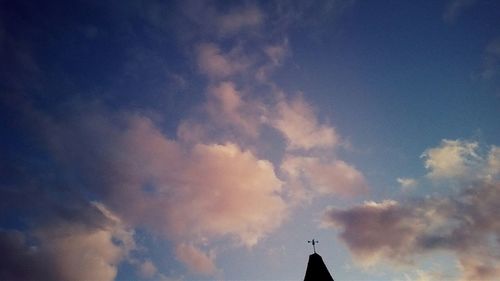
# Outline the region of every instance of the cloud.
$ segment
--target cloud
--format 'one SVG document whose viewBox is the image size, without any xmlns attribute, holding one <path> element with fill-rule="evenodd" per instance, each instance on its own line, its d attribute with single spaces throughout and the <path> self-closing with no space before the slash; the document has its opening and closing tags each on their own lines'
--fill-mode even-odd
<svg viewBox="0 0 500 281">
<path fill-rule="evenodd" d="M 216 271 L 216 267 L 214 263 L 215 255 L 213 254 L 207 254 L 203 252 L 198 248 L 192 245 L 184 244 L 179 244 L 176 249 L 176 254 L 179 259 L 186 264 L 191 271 L 205 275 L 213 275 Z"/>
<path fill-rule="evenodd" d="M 255 72 L 255 78 L 258 82 L 265 83 L 272 83 L 270 79 L 272 74 L 278 67 L 282 65 L 286 57 L 290 54 L 290 50 L 288 44 L 288 39 L 286 38 L 281 42 L 267 45 L 262 47 L 264 53 L 268 62 L 258 67 L 258 68 Z"/>
<path fill-rule="evenodd" d="M 152 278 L 159 273 L 156 267 L 152 261 L 150 260 L 143 261 L 145 262 L 140 263 L 139 270 L 140 276 L 144 278 Z"/>
<path fill-rule="evenodd" d="M 4 245 L 15 245 L 22 256 L 11 268 L 26 266 L 33 268 L 33 278 L 55 279 L 72 274 L 83 279 L 109 280 L 115 277 L 118 264 L 128 258 L 128 253 L 134 248 L 132 228 L 144 229 L 171 242 L 175 249 L 173 254 L 194 273 L 210 275 L 216 272 L 217 243 L 223 240 L 226 245 L 251 247 L 278 228 L 288 218 L 293 206 L 287 196 L 295 188 L 316 195 L 353 195 L 363 189 L 365 184 L 363 174 L 351 165 L 324 152 L 337 148 L 340 138 L 333 127 L 319 120 L 313 107 L 301 97 L 288 99 L 281 89 L 270 80 L 270 74 L 289 55 L 288 42 L 280 29 L 267 22 L 270 18 L 253 4 L 229 6 L 227 10 L 220 10 L 212 2 L 181 1 L 182 19 L 178 19 L 181 45 L 192 52 L 195 69 L 208 80 L 202 87 L 207 99 L 178 121 L 177 136 L 169 136 L 162 121 L 161 112 L 149 113 L 122 109 L 111 110 L 101 104 L 68 97 L 64 105 L 54 104 L 42 112 L 30 107 L 22 109 L 34 131 L 34 141 L 58 178 L 57 183 L 72 192 L 81 193 L 84 201 L 99 200 L 92 208 L 100 213 L 104 223 L 91 216 L 86 223 L 73 224 L 67 219 L 23 233 L 7 231 Z M 163 16 L 170 7 L 156 3 L 126 7 L 127 18 L 135 14 L 130 8 L 141 8 L 139 20 L 148 19 L 147 31 L 165 31 L 168 23 Z M 15 198 L 30 197 L 21 201 L 36 212 L 44 208 L 48 191 L 41 185 L 34 188 L 40 196 L 23 196 L 30 192 L 12 192 Z M 151 260 L 146 257 L 129 261 L 144 278 L 165 278 Z M 192 89 L 183 77 L 164 70 L 164 77 L 175 90 Z M 281 174 L 282 159 L 297 161 L 297 166 L 287 168 L 286 175 Z M 262 131 L 271 131 L 277 142 L 271 144 Z M 270 145 L 276 155 L 268 156 L 263 145 Z M 66 268 L 62 273 L 52 267 L 52 263 Z M 46 175 L 30 175 L 30 182 Z M 9 208 L 19 201 L 1 203 Z M 6 279 L 18 275 L 5 271 Z M 138 71 L 133 67 L 125 67 L 133 74 Z M 31 241 L 34 236 L 38 243 L 34 249 Z M 78 255 L 88 250 L 90 254 L 84 257 Z M 83 215 L 76 211 L 68 217 Z M 155 63 L 163 56 L 157 53 Z M 56 257 L 55 249 L 63 254 Z"/>
<path fill-rule="evenodd" d="M 489 42 L 484 51 L 482 68 L 480 74 L 479 74 L 482 79 L 488 80 L 492 79 L 498 75 L 500 71 L 500 38 L 496 38 L 490 42 Z"/>
<path fill-rule="evenodd" d="M 310 155 L 306 152 L 299 155 L 287 152 L 280 166 L 283 176 L 279 178 L 271 161 L 257 157 L 255 152 L 233 142 L 204 142 L 204 138 L 194 137 L 188 141 L 184 138 L 174 139 L 167 136 L 151 118 L 136 112 L 114 112 L 97 105 L 77 104 L 64 119 L 48 118 L 43 132 L 52 153 L 70 175 L 78 179 L 87 192 L 96 197 L 133 227 L 143 227 L 162 236 L 177 245 L 188 244 L 198 249 L 214 250 L 213 240 L 229 239 L 233 245 L 251 247 L 264 237 L 278 228 L 288 216 L 293 205 L 288 196 L 292 193 L 309 193 L 306 197 L 290 195 L 301 201 L 321 194 L 347 196 L 358 195 L 366 191 L 367 185 L 361 172 L 342 160 L 326 156 L 321 157 Z M 243 128 L 255 128 L 258 134 L 261 125 L 253 125 L 243 116 L 258 117 L 258 113 L 245 111 L 254 106 L 254 101 L 247 102 L 232 82 L 220 82 L 209 88 L 207 102 L 204 107 L 215 122 L 201 123 L 202 131 L 208 126 L 223 128 L 224 123 Z M 302 99 L 289 106 L 282 100 L 277 107 L 298 107 L 299 111 L 286 114 L 302 114 L 291 118 L 299 120 L 311 134 L 330 136 L 329 146 L 335 146 L 333 139 L 334 129 L 318 123 L 311 107 Z M 296 135 L 305 138 L 297 142 L 303 147 L 322 149 L 324 142 L 310 139 L 302 132 Z M 183 135 L 195 134 L 196 127 L 185 126 Z M 185 251 L 175 251 L 185 255 L 178 260 L 191 262 Z M 249 135 L 235 129 L 236 134 L 245 139 Z M 189 265 L 189 269 L 196 270 L 204 267 Z M 194 118 L 190 124 L 201 125 Z M 276 123 L 280 115 L 273 117 Z M 266 108 L 265 113 L 274 111 Z"/>
<path fill-rule="evenodd" d="M 325 125 L 319 124 L 312 107 L 308 104 L 300 96 L 288 101 L 282 100 L 277 104 L 276 111 L 277 113 L 271 122 L 271 125 L 281 132 L 287 140 L 288 145 L 288 149 L 302 149 L 325 148 L 332 148 L 339 144 L 339 139 L 333 127 Z"/>
<path fill-rule="evenodd" d="M 133 232 L 122 224 L 122 222 L 101 204 L 95 202 L 94 207 L 98 209 L 105 218 L 105 224 L 95 227 L 75 221 L 59 221 L 54 224 L 45 225 L 34 230 L 28 234 L 13 230 L 0 230 L 0 248 L 2 252 L 0 266 L 0 279 L 9 280 L 114 280 L 117 273 L 117 264 L 128 256 L 130 251 L 136 247 L 133 238 Z M 32 241 L 36 241 L 34 245 Z"/>
<path fill-rule="evenodd" d="M 258 30 L 264 23 L 266 16 L 258 6 L 252 4 L 234 5 L 224 10 L 215 8 L 217 7 L 208 1 L 183 1 L 181 10 L 192 29 L 198 29 L 204 35 L 208 35 L 213 38 L 222 38 L 233 37 L 243 33 L 247 36 L 251 36 L 252 32 Z"/>
<path fill-rule="evenodd" d="M 451 280 L 457 280 L 458 278 L 457 274 L 451 273 L 445 273 L 433 270 L 429 271 L 425 271 L 417 269 L 413 272 L 408 272 L 404 273 L 405 279 L 405 280 L 410 281 L 430 281 Z"/>
<path fill-rule="evenodd" d="M 397 178 L 397 181 L 401 186 L 402 187 L 406 189 L 411 188 L 416 186 L 418 182 L 414 179 L 412 178 Z"/>
<path fill-rule="evenodd" d="M 265 54 L 268 56 L 271 61 L 273 65 L 279 65 L 281 64 L 283 59 L 289 51 L 288 46 L 288 40 L 285 40 L 282 44 L 278 44 L 267 46 L 264 49 Z"/>
<path fill-rule="evenodd" d="M 371 265 L 383 258 L 387 259 L 400 260 L 410 254 L 413 249 L 415 234 L 419 232 L 419 228 L 422 223 L 417 216 L 409 216 L 412 212 L 399 205 L 396 201 L 388 200 L 378 203 L 371 201 L 344 211 L 331 207 L 325 213 L 323 224 L 342 228 L 341 238 L 348 246 L 357 260 L 366 265 Z"/>
<path fill-rule="evenodd" d="M 221 13 L 215 18 L 215 22 L 217 26 L 218 31 L 223 35 L 230 34 L 237 32 L 243 29 L 249 28 L 253 28 L 257 27 L 263 23 L 264 16 L 260 9 L 255 6 L 246 6 L 233 9 L 226 13 Z"/>
<path fill-rule="evenodd" d="M 445 198 L 434 197 L 402 203 L 391 200 L 379 202 L 369 202 L 343 210 L 331 207 L 325 211 L 322 223 L 326 226 L 341 229 L 340 237 L 346 244 L 356 260 L 365 265 L 373 265 L 380 262 L 390 262 L 396 264 L 410 264 L 427 254 L 439 251 L 445 251 L 454 255 L 458 260 L 463 280 L 497 280 L 500 276 L 500 257 L 497 253 L 500 249 L 500 224 L 494 215 L 500 207 L 500 181 L 498 177 L 500 170 L 497 165 L 498 147 L 492 146 L 486 157 L 476 156 L 477 144 L 457 141 L 444 141 L 436 150 L 428 150 L 429 157 L 440 159 L 429 166 L 433 172 L 438 171 L 437 175 L 449 177 L 458 177 L 465 187 L 459 192 Z M 463 174 L 449 171 L 450 166 L 463 171 L 467 165 L 462 159 L 473 156 L 473 159 L 488 159 L 477 163 L 479 176 L 471 174 L 469 181 L 463 181 Z M 451 166 L 440 165 L 445 159 L 450 159 Z"/>
<path fill-rule="evenodd" d="M 313 192 L 308 196 L 313 196 L 329 194 L 329 195 L 352 196 L 362 194 L 367 191 L 367 184 L 362 174 L 357 170 L 343 161 L 339 160 L 331 160 L 323 161 L 316 157 L 287 156 L 283 161 L 281 165 L 281 169 L 285 174 L 289 180 L 304 189 L 308 186 L 310 188 L 305 192 Z"/>
<path fill-rule="evenodd" d="M 498 179 L 500 169 L 499 160 L 500 159 L 498 146 L 492 145 L 488 149 L 480 147 L 479 142 L 464 140 L 448 140 L 444 139 L 438 147 L 430 148 L 425 151 L 421 156 L 424 160 L 425 168 L 429 170 L 426 176 L 433 180 L 441 180 L 443 179 L 465 181 L 475 181 L 477 180 L 490 182 Z M 485 149 L 488 152 L 484 153 Z"/>
<path fill-rule="evenodd" d="M 210 87 L 208 90 L 208 100 L 205 107 L 209 116 L 210 116 L 213 121 L 211 127 L 213 127 L 214 122 L 219 126 L 223 127 L 225 124 L 229 125 L 231 129 L 238 131 L 239 134 L 246 136 L 256 137 L 258 134 L 258 128 L 261 123 L 260 118 L 265 111 L 264 106 L 254 101 L 249 101 L 243 100 L 242 93 L 236 89 L 236 85 L 232 82 L 222 82 L 214 86 Z"/>
<path fill-rule="evenodd" d="M 212 78 L 223 78 L 234 75 L 244 70 L 249 67 L 250 63 L 240 52 L 240 50 L 236 48 L 228 53 L 223 53 L 221 49 L 214 43 L 203 43 L 196 46 L 197 62 L 200 72 Z"/>
<path fill-rule="evenodd" d="M 18 231 L 12 231 L 0 230 L 0 249 L 2 253 L 0 257 L 0 278 L 4 280 L 13 280 L 48 279 L 53 279 L 57 274 L 45 264 L 45 259 L 40 258 L 36 250 L 27 246 L 26 243 L 26 238 L 22 232 Z"/>
<path fill-rule="evenodd" d="M 443 19 L 446 23 L 450 24 L 454 23 L 463 12 L 467 9 L 473 6 L 476 2 L 476 0 L 450 0 L 447 4 L 445 8 L 445 10 L 443 14 Z"/>
<path fill-rule="evenodd" d="M 489 181 L 493 180 L 496 176 L 497 177 L 500 172 L 500 147 L 496 146 L 492 146 L 488 154 L 487 159 L 484 170 L 485 170 L 485 178 Z"/>
<path fill-rule="evenodd" d="M 256 158 L 250 151 L 243 150 L 235 144 L 196 144 L 192 147 L 167 138 L 147 117 L 124 113 L 116 116 L 108 113 L 86 112 L 84 118 L 78 118 L 55 124 L 50 130 L 50 140 L 56 156 L 79 177 L 87 179 L 88 190 L 98 196 L 109 206 L 134 226 L 145 226 L 161 234 L 175 243 L 191 242 L 200 243 L 220 238 L 230 238 L 238 245 L 253 246 L 264 236 L 277 228 L 287 215 L 287 205 L 280 196 L 283 182 L 275 175 L 273 166 L 269 161 Z"/>
<path fill-rule="evenodd" d="M 409 264 L 424 254 L 440 250 L 448 251 L 456 256 L 461 266 L 463 278 L 467 280 L 490 280 L 497 279 L 500 268 L 500 259 L 496 254 L 500 248 L 497 240 L 500 235 L 500 226 L 493 215 L 499 206 L 500 192 L 500 182 L 494 185 L 484 184 L 466 190 L 454 199 L 430 199 L 403 205 L 393 201 L 385 201 L 380 203 L 370 202 L 345 210 L 330 208 L 325 213 L 323 224 L 342 229 L 341 238 L 346 244 L 357 260 L 365 265 L 372 265 L 379 262 L 388 261 L 397 264 L 405 263 Z"/>
<path fill-rule="evenodd" d="M 431 171 L 426 175 L 432 179 L 439 179 L 467 177 L 475 168 L 476 164 L 482 159 L 477 155 L 478 143 L 475 142 L 456 140 L 448 140 L 444 139 L 441 143 L 439 147 L 428 149 L 422 154 L 421 158 L 425 159 L 425 167 Z"/>
</svg>

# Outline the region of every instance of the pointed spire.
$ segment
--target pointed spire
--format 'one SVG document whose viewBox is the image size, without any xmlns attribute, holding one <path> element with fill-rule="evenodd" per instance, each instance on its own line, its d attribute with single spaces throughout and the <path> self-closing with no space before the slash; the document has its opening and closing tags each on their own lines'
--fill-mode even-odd
<svg viewBox="0 0 500 281">
<path fill-rule="evenodd" d="M 304 280 L 305 281 L 334 281 L 328 269 L 324 263 L 322 258 L 319 254 L 315 253 L 314 253 L 309 256 L 309 259 Z"/>
<path fill-rule="evenodd" d="M 314 253 L 310 255 L 304 279 L 304 281 L 334 281 L 325 264 L 321 256 L 316 253 L 315 245 L 320 242 L 314 239 L 307 241 L 308 243 L 312 244 Z"/>
</svg>

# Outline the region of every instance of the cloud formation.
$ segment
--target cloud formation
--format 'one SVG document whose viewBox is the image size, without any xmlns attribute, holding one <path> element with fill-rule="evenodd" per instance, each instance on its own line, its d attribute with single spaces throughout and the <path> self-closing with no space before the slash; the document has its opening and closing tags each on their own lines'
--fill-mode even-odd
<svg viewBox="0 0 500 281">
<path fill-rule="evenodd" d="M 301 192 L 295 195 L 307 198 L 319 195 L 329 195 L 352 196 L 359 195 L 367 192 L 367 184 L 362 174 L 357 169 L 341 160 L 321 160 L 320 158 L 312 156 L 308 157 L 294 156 L 288 156 L 283 161 L 281 165 L 281 170 L 292 184 L 301 188 L 295 192 Z"/>
<path fill-rule="evenodd" d="M 180 35 L 178 40 L 186 49 L 190 67 L 203 77 L 200 87 L 205 99 L 179 119 L 172 130 L 165 129 L 161 110 L 153 113 L 148 109 L 123 109 L 105 105 L 106 98 L 97 97 L 97 102 L 71 96 L 64 100 L 65 105 L 54 105 L 45 112 L 30 105 L 17 108 L 29 124 L 31 137 L 54 168 L 63 186 L 89 200 L 99 200 L 94 205 L 110 223 L 88 228 L 66 222 L 34 228 L 22 233 L 11 229 L 3 233 L 5 252 L 12 243 L 21 255 L 17 261 L 8 261 L 1 277 L 28 279 L 48 276 L 47 279 L 65 279 L 69 276 L 87 279 L 109 280 L 116 277 L 118 264 L 126 259 L 129 252 L 134 249 L 133 228 L 144 230 L 173 243 L 173 255 L 195 274 L 210 275 L 216 272 L 217 243 L 223 240 L 227 245 L 249 248 L 280 227 L 293 210 L 295 199 L 304 202 L 319 195 L 356 195 L 367 188 L 362 172 L 335 156 L 341 137 L 330 123 L 321 121 L 313 107 L 302 96 L 290 97 L 271 80 L 273 72 L 290 52 L 284 26 L 277 23 L 280 19 L 270 17 L 253 4 L 231 5 L 224 10 L 210 2 L 183 1 L 180 6 L 179 30 L 190 29 Z M 144 4 L 140 19 L 148 22 L 147 28 L 165 30 L 164 5 Z M 161 270 L 148 257 L 128 260 L 138 268 L 140 278 L 163 278 Z M 191 87 L 184 76 L 169 70 L 165 78 L 179 90 Z M 34 267 L 33 276 L 24 276 L 17 269 L 23 265 Z M 277 140 L 271 144 L 264 135 L 264 131 L 271 131 Z M 270 156 L 263 152 L 265 144 L 272 146 L 274 155 Z M 36 249 L 31 247 L 30 237 L 38 239 Z M 308 193 L 305 198 L 292 194 Z M 44 197 L 34 201 L 38 203 L 48 199 Z M 127 66 L 127 71 L 134 72 L 134 67 Z M 51 269 L 65 267 L 64 272 Z M 99 37 L 100 30 L 93 35 Z M 90 253 L 82 256 L 87 249 Z"/>
<path fill-rule="evenodd" d="M 288 144 L 287 148 L 290 149 L 334 148 L 339 142 L 338 136 L 332 127 L 325 125 L 320 125 L 311 106 L 308 104 L 299 96 L 289 101 L 282 101 L 277 104 L 277 116 L 273 119 L 272 124 L 275 128 L 282 132 L 286 139 Z"/>
<path fill-rule="evenodd" d="M 250 62 L 244 56 L 238 48 L 233 49 L 228 53 L 223 53 L 221 49 L 214 43 L 202 43 L 196 47 L 198 66 L 200 72 L 212 78 L 223 78 L 234 75 L 243 71 L 249 67 Z"/>
<path fill-rule="evenodd" d="M 214 253 L 209 254 L 205 253 L 195 246 L 182 243 L 184 244 L 179 244 L 176 248 L 176 254 L 179 260 L 180 260 L 190 267 L 190 270 L 205 275 L 213 275 L 216 271 L 216 267 L 214 263 L 215 256 Z"/>
<path fill-rule="evenodd" d="M 137 226 L 144 225 L 155 230 L 174 242 L 193 241 L 201 243 L 208 239 L 227 237 L 242 245 L 252 246 L 262 237 L 280 225 L 286 215 L 287 207 L 280 195 L 282 183 L 275 174 L 273 166 L 269 161 L 258 159 L 249 151 L 244 150 L 235 144 L 197 144 L 193 146 L 186 146 L 168 138 L 147 117 L 125 113 L 119 116 L 86 112 L 85 117 L 53 125 L 50 136 L 52 146 L 58 158 L 72 168 L 80 177 L 90 179 L 91 190 L 102 198 L 103 202 L 119 213 L 130 223 Z M 189 261 L 184 254 L 182 261 Z"/>
<path fill-rule="evenodd" d="M 425 168 L 429 170 L 428 177 L 432 179 L 444 179 L 465 177 L 466 179 L 473 172 L 481 159 L 477 154 L 478 144 L 477 142 L 464 141 L 458 140 L 448 140 L 444 139 L 441 143 L 439 147 L 429 149 L 424 152 L 421 157 L 424 161 Z"/>
<path fill-rule="evenodd" d="M 445 198 L 430 198 L 404 203 L 388 200 L 380 202 L 369 202 L 344 210 L 332 207 L 325 211 L 323 221 L 325 225 L 341 229 L 340 237 L 346 244 L 356 260 L 365 265 L 371 265 L 383 261 L 388 261 L 398 264 L 404 263 L 408 264 L 425 254 L 440 250 L 447 251 L 455 255 L 459 262 L 463 280 L 497 280 L 500 276 L 500 258 L 497 254 L 500 249 L 500 224 L 494 215 L 500 206 L 500 170 L 497 165 L 498 147 L 493 146 L 485 157 L 481 157 L 473 152 L 477 149 L 477 144 L 469 142 L 451 141 L 443 141 L 439 147 L 427 150 L 428 157 L 439 160 L 427 166 L 431 171 L 432 175 L 461 177 L 462 175 L 451 172 L 450 167 L 465 169 L 463 158 L 473 155 L 474 159 L 486 159 L 477 163 L 481 176 L 470 179 L 473 183 L 455 195 Z M 451 165 L 441 165 L 444 159 L 450 159 Z"/>
<path fill-rule="evenodd" d="M 77 221 L 60 221 L 55 224 L 45 226 L 38 228 L 28 235 L 17 230 L 0 230 L 0 248 L 2 252 L 0 266 L 0 278 L 6 280 L 114 280 L 117 273 L 117 265 L 126 258 L 130 251 L 136 247 L 133 238 L 133 231 L 128 228 L 115 216 L 101 204 L 96 203 L 92 206 L 100 212 L 102 224 L 97 226 L 88 225 Z M 32 240 L 36 241 L 34 245 Z"/>
</svg>

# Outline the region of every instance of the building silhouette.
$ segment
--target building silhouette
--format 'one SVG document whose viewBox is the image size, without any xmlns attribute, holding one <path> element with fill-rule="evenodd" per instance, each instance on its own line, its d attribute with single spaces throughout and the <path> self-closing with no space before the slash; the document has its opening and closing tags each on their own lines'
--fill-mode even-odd
<svg viewBox="0 0 500 281">
<path fill-rule="evenodd" d="M 328 269 L 323 261 L 322 257 L 316 253 L 315 248 L 315 244 L 318 242 L 314 239 L 308 242 L 313 244 L 314 253 L 310 255 L 304 279 L 304 281 L 334 281 Z"/>
</svg>

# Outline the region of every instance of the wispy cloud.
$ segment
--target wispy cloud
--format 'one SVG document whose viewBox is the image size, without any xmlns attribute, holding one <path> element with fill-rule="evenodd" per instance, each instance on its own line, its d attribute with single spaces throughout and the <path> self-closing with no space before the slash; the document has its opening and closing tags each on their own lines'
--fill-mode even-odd
<svg viewBox="0 0 500 281">
<path fill-rule="evenodd" d="M 304 157 L 306 156 L 288 155 L 283 161 L 280 168 L 292 186 L 297 188 L 292 195 L 295 200 L 302 200 L 320 195 L 356 196 L 366 193 L 368 189 L 365 179 L 361 172 L 354 167 L 341 160 L 329 159 L 323 159 L 313 156 Z"/>
<path fill-rule="evenodd" d="M 219 32 L 223 35 L 234 33 L 246 28 L 255 28 L 263 23 L 263 14 L 260 9 L 255 6 L 249 5 L 251 6 L 246 6 L 240 7 L 218 15 L 215 20 L 215 23 Z"/>
<path fill-rule="evenodd" d="M 402 187 L 406 189 L 414 187 L 417 185 L 417 180 L 416 180 L 412 178 L 397 178 L 397 181 L 401 186 Z"/>
<path fill-rule="evenodd" d="M 465 10 L 473 6 L 476 2 L 476 0 L 450 0 L 446 5 L 443 15 L 443 20 L 447 23 L 451 24 L 455 22 L 458 18 L 459 16 L 463 14 Z"/>
<path fill-rule="evenodd" d="M 206 275 L 213 275 L 216 271 L 216 267 L 214 263 L 215 256 L 214 253 L 208 254 L 202 251 L 198 248 L 192 245 L 186 244 L 179 244 L 176 249 L 176 254 L 179 259 L 187 265 L 189 266 L 192 271 Z"/>
<path fill-rule="evenodd" d="M 497 38 L 489 42 L 484 51 L 484 56 L 482 70 L 480 74 L 480 77 L 487 80 L 494 78 L 500 74 L 500 38 Z"/>
<path fill-rule="evenodd" d="M 198 66 L 201 72 L 212 78 L 225 78 L 241 72 L 249 67 L 250 63 L 241 52 L 238 48 L 233 49 L 229 54 L 223 54 L 219 47 L 213 43 L 202 43 L 196 48 L 198 57 Z"/>
<path fill-rule="evenodd" d="M 301 149 L 324 148 L 332 148 L 339 144 L 339 139 L 333 127 L 326 125 L 319 124 L 312 107 L 299 96 L 289 101 L 285 100 L 278 102 L 276 110 L 277 116 L 272 119 L 271 124 L 277 129 L 282 132 L 286 139 L 288 144 L 287 149 Z"/>
</svg>

